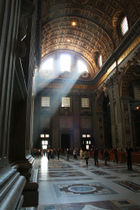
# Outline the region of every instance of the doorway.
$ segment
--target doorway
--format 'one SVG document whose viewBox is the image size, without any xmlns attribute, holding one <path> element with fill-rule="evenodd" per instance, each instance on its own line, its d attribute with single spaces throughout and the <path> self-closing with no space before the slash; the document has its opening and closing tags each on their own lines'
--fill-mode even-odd
<svg viewBox="0 0 140 210">
<path fill-rule="evenodd" d="M 70 134 L 61 134 L 61 149 L 63 149 L 70 148 Z"/>
</svg>

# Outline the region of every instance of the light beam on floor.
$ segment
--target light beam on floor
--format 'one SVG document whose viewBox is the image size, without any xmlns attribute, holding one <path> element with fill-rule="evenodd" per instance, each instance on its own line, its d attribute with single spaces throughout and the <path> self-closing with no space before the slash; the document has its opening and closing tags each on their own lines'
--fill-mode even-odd
<svg viewBox="0 0 140 210">
<path fill-rule="evenodd" d="M 48 160 L 47 156 L 43 156 L 41 159 L 41 170 L 40 168 L 41 172 L 41 173 L 45 173 L 48 172 Z"/>
</svg>

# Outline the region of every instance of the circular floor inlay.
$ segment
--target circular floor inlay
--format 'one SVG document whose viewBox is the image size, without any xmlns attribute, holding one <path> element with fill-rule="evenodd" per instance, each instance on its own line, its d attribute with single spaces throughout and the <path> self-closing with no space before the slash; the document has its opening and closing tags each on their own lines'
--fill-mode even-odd
<svg viewBox="0 0 140 210">
<path fill-rule="evenodd" d="M 72 186 L 67 189 L 70 191 L 76 193 L 87 193 L 92 192 L 96 190 L 96 187 L 88 186 L 78 185 L 80 186 Z"/>
</svg>

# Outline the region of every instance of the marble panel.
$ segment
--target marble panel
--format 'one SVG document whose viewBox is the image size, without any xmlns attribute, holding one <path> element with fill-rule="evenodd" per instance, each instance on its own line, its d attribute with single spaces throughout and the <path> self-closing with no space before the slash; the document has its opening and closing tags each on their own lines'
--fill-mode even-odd
<svg viewBox="0 0 140 210">
<path fill-rule="evenodd" d="M 65 196 L 70 196 L 68 195 L 72 196 L 87 195 L 85 196 L 90 195 L 90 196 L 97 195 L 101 195 L 112 194 L 116 194 L 116 192 L 110 188 L 109 188 L 102 184 L 97 182 L 95 183 L 82 184 L 84 183 L 82 181 L 81 183 L 75 184 L 63 183 L 65 184 L 54 184 L 54 186 L 56 193 L 58 197 Z"/>
<path fill-rule="evenodd" d="M 140 208 L 140 206 L 139 206 L 132 202 L 128 200 L 113 200 L 111 201 L 107 200 L 105 201 L 92 202 L 80 203 L 71 203 L 59 205 L 51 205 L 41 206 L 40 205 L 39 210 L 139 210 Z"/>
<path fill-rule="evenodd" d="M 135 183 L 131 181 L 123 180 L 119 181 L 116 181 L 114 182 L 134 192 L 139 193 L 140 191 L 140 185 Z"/>
</svg>

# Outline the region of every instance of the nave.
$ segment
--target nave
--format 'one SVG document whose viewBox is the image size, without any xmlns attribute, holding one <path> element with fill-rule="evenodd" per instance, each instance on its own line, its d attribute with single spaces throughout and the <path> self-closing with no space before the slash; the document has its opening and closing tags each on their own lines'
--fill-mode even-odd
<svg viewBox="0 0 140 210">
<path fill-rule="evenodd" d="M 107 166 L 105 166 L 103 161 L 99 160 L 99 166 L 94 166 L 94 162 L 92 158 L 89 159 L 89 164 L 87 168 L 85 160 L 74 160 L 72 157 L 68 162 L 65 157 L 61 157 L 59 160 L 55 159 L 50 159 L 49 162 L 47 158 L 48 157 L 44 156 L 36 160 L 36 166 L 39 170 L 38 180 L 39 184 L 39 203 L 38 210 L 100 210 L 98 209 L 106 210 L 104 209 L 111 210 L 131 210 L 140 209 L 140 164 L 133 164 L 133 170 L 128 172 L 126 164 L 117 164 L 109 161 Z"/>
</svg>

